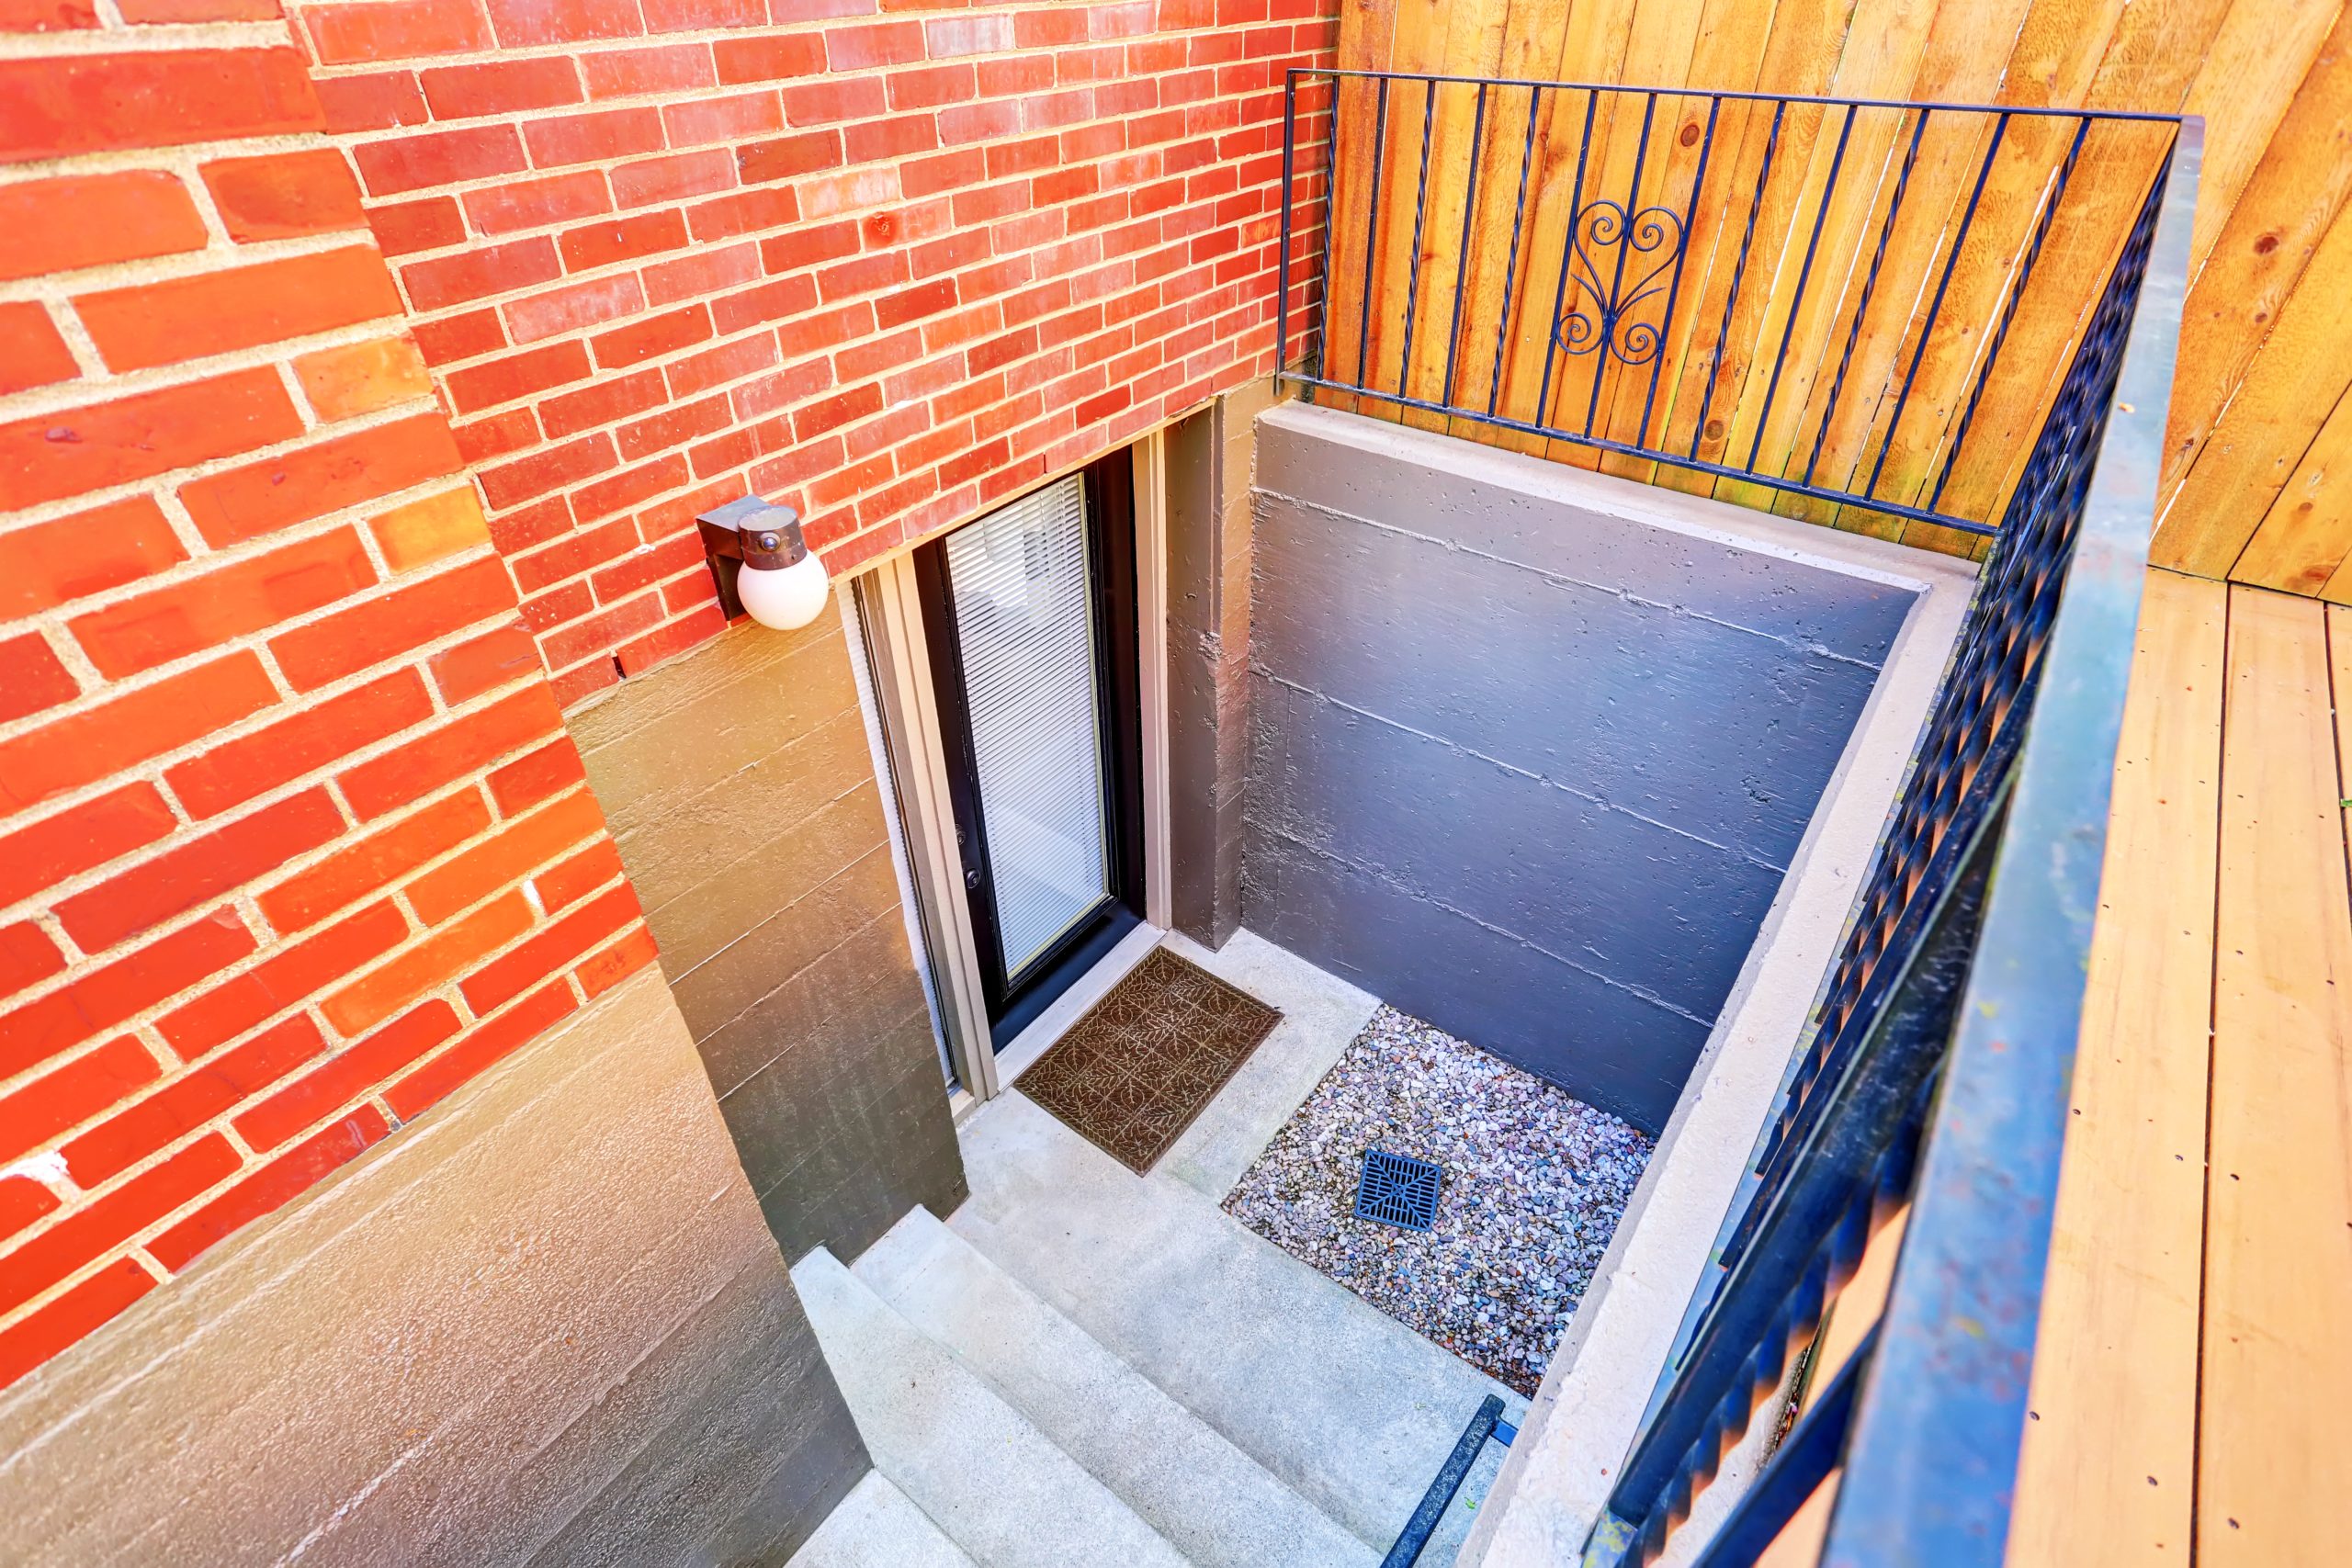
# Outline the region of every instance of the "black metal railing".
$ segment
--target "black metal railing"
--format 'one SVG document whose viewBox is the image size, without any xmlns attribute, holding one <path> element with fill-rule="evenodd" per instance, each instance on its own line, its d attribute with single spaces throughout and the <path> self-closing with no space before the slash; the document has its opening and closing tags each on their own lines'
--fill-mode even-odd
<svg viewBox="0 0 2352 1568">
<path fill-rule="evenodd" d="M 1287 82 L 1278 340 L 1287 381 L 1353 406 L 1442 421 L 1458 433 L 1561 444 L 1558 455 L 1634 477 L 1700 487 L 1826 521 L 1853 508 L 1882 532 L 1908 521 L 1989 536 L 2042 420 L 2091 297 L 2084 283 L 2109 272 L 2177 122 L 2170 116 L 1470 78 L 1387 72 L 1292 70 Z"/>
<path fill-rule="evenodd" d="M 1753 1563 L 1833 1471 L 1841 1472 L 1819 1559 L 1839 1566 L 2001 1563 L 2019 1451 L 2114 763 L 2150 533 L 2193 220 L 2202 127 L 2166 119 L 2161 156 L 2127 188 L 2098 197 L 2127 216 L 2106 265 L 2073 281 L 2086 298 L 2051 389 L 2002 393 L 2041 422 L 2016 465 L 1973 606 L 1815 1016 L 1645 1418 L 1582 1555 L 1587 1568 L 1647 1563 L 1775 1391 L 1879 1228 L 1898 1210 L 1907 1213 L 1885 1306 L 1703 1548 L 1707 1568 Z M 2079 194 L 2089 117 L 2078 116 L 2048 197 L 2019 243 L 2017 276 L 2031 274 L 2068 173 Z M 1977 358 L 1988 369 L 2015 316 L 2021 283 L 1993 319 Z M 1939 488 L 1986 383 L 1980 372 L 1963 395 Z M 1848 116 L 1826 158 L 1830 185 L 1847 152 Z M 1798 291 L 1815 259 L 1809 240 L 1792 259 Z M 1951 266 L 1921 275 L 1939 300 Z M 1419 288 L 1408 279 L 1407 325 Z"/>
</svg>

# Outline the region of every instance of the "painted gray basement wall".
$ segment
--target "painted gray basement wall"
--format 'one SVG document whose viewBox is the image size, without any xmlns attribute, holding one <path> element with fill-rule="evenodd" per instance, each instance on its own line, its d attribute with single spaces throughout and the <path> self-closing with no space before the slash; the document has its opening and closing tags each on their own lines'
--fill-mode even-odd
<svg viewBox="0 0 2352 1568">
<path fill-rule="evenodd" d="M 1915 599 L 1910 590 L 1742 546 L 1726 532 L 1668 528 L 1626 514 L 1626 483 L 1323 410 L 1287 404 L 1258 421 L 1250 716 L 1243 896 L 1245 924 L 1394 1003 L 1655 1134 L 1668 1117 Z"/>
<path fill-rule="evenodd" d="M 658 975 L 643 970 L 268 1218 L 225 1240 L 190 1269 L 0 1394 L 0 1561 L 30 1568 L 266 1563 L 523 1568 L 782 1565 L 871 1464 L 743 1176 L 675 1004 Z"/>
<path fill-rule="evenodd" d="M 1246 384 L 1170 427 L 1166 434 L 1170 909 L 1175 929 L 1212 948 L 1220 947 L 1241 924 L 1241 876 L 1248 752 L 1248 668 L 1251 611 L 1250 566 L 1253 516 L 1250 479 L 1255 416 L 1273 403 L 1273 383 L 1268 378 Z"/>
<path fill-rule="evenodd" d="M 830 610 L 803 630 L 784 634 L 742 622 L 692 655 L 633 678 L 569 722 L 744 1167 L 786 1258 L 796 1261 L 819 1244 L 853 1258 L 917 1203 L 945 1218 L 967 1194 L 927 1002 L 913 963 L 868 740 L 842 624 Z"/>
</svg>

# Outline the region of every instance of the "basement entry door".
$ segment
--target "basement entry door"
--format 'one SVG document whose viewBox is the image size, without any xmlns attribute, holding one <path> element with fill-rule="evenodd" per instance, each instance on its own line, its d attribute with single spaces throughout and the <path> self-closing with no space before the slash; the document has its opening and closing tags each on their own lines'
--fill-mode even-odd
<svg viewBox="0 0 2352 1568">
<path fill-rule="evenodd" d="M 966 892 L 995 1050 L 1002 1047 L 1139 922 L 1144 903 L 1132 486 L 1125 451 L 1076 474 L 1052 483 L 922 547 L 915 560 Z"/>
</svg>

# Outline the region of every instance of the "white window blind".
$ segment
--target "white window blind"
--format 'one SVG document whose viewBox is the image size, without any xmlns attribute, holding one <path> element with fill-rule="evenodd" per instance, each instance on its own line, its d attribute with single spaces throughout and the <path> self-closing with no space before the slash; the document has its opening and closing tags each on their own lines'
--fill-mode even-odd
<svg viewBox="0 0 2352 1568">
<path fill-rule="evenodd" d="M 1082 479 L 1074 475 L 959 530 L 946 540 L 947 579 L 962 661 L 982 822 L 989 856 L 992 899 L 1009 981 L 1109 895 L 1096 625 Z"/>
</svg>

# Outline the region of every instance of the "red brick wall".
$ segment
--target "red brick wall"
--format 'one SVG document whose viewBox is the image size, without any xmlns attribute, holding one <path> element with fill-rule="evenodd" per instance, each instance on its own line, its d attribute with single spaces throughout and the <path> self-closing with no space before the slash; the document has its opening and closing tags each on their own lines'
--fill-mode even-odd
<svg viewBox="0 0 2352 1568">
<path fill-rule="evenodd" d="M 1334 0 L 1125 0 L 982 6 L 877 0 L 330 0 L 297 9 L 334 133 L 350 150 L 435 376 L 452 409 L 560 698 L 568 705 L 719 629 L 691 515 L 748 489 L 799 507 L 836 571 L 942 527 L 1271 367 L 1283 68 L 1331 58 Z"/>
<path fill-rule="evenodd" d="M 559 711 L 719 629 L 691 514 L 748 489 L 797 504 L 838 570 L 953 523 L 1271 368 L 1282 69 L 1330 58 L 1333 0 L 1125 0 L 980 9 L 869 0 L 328 0 L 280 20 L 275 0 L 0 0 L 0 1383 L 17 1378 L 647 961 L 652 949 Z"/>
<path fill-rule="evenodd" d="M 78 41 L 16 36 L 0 62 L 0 1384 L 23 1374 L 649 959 L 650 942 L 543 674 L 428 377 L 298 52 L 235 29 L 228 45 L 105 52 L 92 5 L 51 0 L 0 14 L 19 28 L 82 31 Z M 251 14 L 255 0 L 107 0 L 111 9 L 183 21 Z"/>
</svg>

